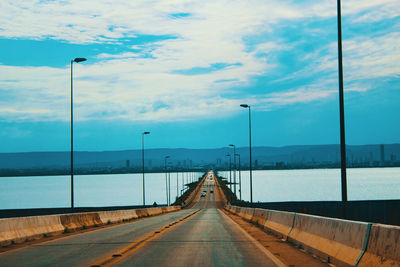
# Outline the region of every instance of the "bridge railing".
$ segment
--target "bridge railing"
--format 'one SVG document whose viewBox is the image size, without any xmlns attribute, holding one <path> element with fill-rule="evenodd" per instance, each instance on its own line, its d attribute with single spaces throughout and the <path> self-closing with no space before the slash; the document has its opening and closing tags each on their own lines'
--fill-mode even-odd
<svg viewBox="0 0 400 267">
<path fill-rule="evenodd" d="M 257 225 L 265 230 L 314 254 L 335 265 L 342 266 L 400 266 L 400 227 L 396 226 L 355 221 L 332 218 L 298 213 L 254 208 L 225 205 L 225 209 Z"/>
<path fill-rule="evenodd" d="M 34 239 L 42 238 L 51 235 L 56 235 L 69 232 L 96 226 L 132 220 L 144 217 L 153 216 L 178 210 L 180 210 L 180 206 L 170 206 L 168 207 L 158 207 L 135 209 L 102 211 L 96 212 L 76 213 L 52 215 L 34 216 L 10 218 L 6 218 L 0 219 L 0 246 L 6 246 L 15 243 L 20 243 Z"/>
</svg>

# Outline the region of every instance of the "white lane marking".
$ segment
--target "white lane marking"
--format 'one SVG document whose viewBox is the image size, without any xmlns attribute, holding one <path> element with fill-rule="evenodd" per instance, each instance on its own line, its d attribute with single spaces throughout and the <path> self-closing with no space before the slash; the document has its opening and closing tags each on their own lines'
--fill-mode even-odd
<svg viewBox="0 0 400 267">
<path fill-rule="evenodd" d="M 270 259 L 278 266 L 281 267 L 287 267 L 287 266 L 268 250 L 263 246 L 254 238 L 248 233 L 239 225 L 223 212 L 222 211 L 218 209 L 219 212 L 228 219 L 228 221 L 232 222 L 243 234 L 255 244 L 257 248 L 258 248 Z"/>
</svg>

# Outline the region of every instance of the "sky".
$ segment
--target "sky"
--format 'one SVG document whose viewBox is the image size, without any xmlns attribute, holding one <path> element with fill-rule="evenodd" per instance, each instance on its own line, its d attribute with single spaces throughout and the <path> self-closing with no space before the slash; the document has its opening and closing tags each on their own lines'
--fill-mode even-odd
<svg viewBox="0 0 400 267">
<path fill-rule="evenodd" d="M 339 121 L 336 0 L 250 0 L 246 1 L 230 0 L 174 0 L 110 1 L 106 0 L 68 1 L 42 1 L 2 0 L 0 6 L 0 152 L 65 151 L 70 150 L 70 61 L 77 57 L 86 57 L 87 61 L 73 64 L 74 98 L 74 150 L 87 151 L 141 149 L 141 133 L 149 130 L 151 134 L 145 136 L 145 146 L 151 148 L 203 148 L 224 147 L 232 143 L 238 146 L 248 146 L 248 110 L 240 107 L 243 102 L 252 106 L 252 146 L 269 146 L 339 144 Z M 342 0 L 343 59 L 344 69 L 346 140 L 350 145 L 400 143 L 400 2 L 396 0 Z"/>
</svg>

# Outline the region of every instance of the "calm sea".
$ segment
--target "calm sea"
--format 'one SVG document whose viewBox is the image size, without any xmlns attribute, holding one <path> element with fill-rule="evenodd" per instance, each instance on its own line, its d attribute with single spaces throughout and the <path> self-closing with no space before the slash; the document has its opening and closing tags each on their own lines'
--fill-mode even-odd
<svg viewBox="0 0 400 267">
<path fill-rule="evenodd" d="M 35 176 L 31 177 L 0 177 L 0 209 L 37 208 L 70 207 L 70 176 Z M 118 206 L 133 205 L 139 205 L 143 204 L 142 188 L 142 174 L 113 174 L 109 175 L 74 175 L 74 201 L 76 207 Z M 155 203 L 162 204 L 166 204 L 166 177 L 164 173 L 149 173 L 145 175 L 146 206 Z M 195 179 L 204 173 L 170 173 L 171 202 L 175 201 L 177 194 L 181 195 L 182 184 Z"/>
<path fill-rule="evenodd" d="M 301 201 L 324 200 L 340 200 L 340 169 L 313 169 L 311 170 L 291 170 L 253 171 L 253 201 Z M 40 176 L 38 177 L 6 177 L 0 178 L 0 209 L 28 208 L 70 207 L 70 176 Z M 113 174 L 111 175 L 75 175 L 75 207 L 132 205 L 142 205 L 142 174 Z M 400 199 L 400 168 L 366 168 L 364 169 L 348 169 L 348 200 Z M 146 195 L 146 205 L 155 202 L 162 204 L 166 204 L 165 174 L 159 173 L 150 173 L 145 175 Z M 202 173 L 191 174 L 187 173 L 170 173 L 171 187 L 171 201 L 173 202 L 182 189 L 182 182 L 186 183 L 191 179 L 199 177 Z M 249 200 L 249 171 L 241 171 L 242 187 L 242 199 Z M 220 172 L 219 174 L 229 178 L 229 172 Z M 239 185 L 236 191 L 239 197 Z M 237 181 L 240 176 L 237 172 Z M 234 176 L 232 172 L 232 180 Z"/>
<path fill-rule="evenodd" d="M 253 171 L 253 202 L 306 201 L 341 200 L 341 182 L 340 169 L 310 169 L 308 170 L 283 170 Z M 347 169 L 347 187 L 349 200 L 367 200 L 390 199 L 400 199 L 400 168 L 359 168 L 355 169 Z M 249 171 L 241 172 L 242 188 L 242 199 L 246 200 L 250 199 Z M 225 177 L 229 178 L 229 172 L 219 172 Z M 239 197 L 238 187 L 236 187 L 237 194 Z M 236 173 L 238 182 L 238 173 Z M 232 172 L 232 180 L 234 176 Z"/>
</svg>

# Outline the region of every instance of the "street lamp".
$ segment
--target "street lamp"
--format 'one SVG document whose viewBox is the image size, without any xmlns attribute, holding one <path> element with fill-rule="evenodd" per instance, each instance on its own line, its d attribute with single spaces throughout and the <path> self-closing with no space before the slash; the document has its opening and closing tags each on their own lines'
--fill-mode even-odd
<svg viewBox="0 0 400 267">
<path fill-rule="evenodd" d="M 168 200 L 170 206 L 171 204 L 171 193 L 170 178 L 170 172 L 168 172 Z M 171 162 L 167 163 L 170 164 L 171 164 Z"/>
<path fill-rule="evenodd" d="M 165 176 L 166 192 L 166 200 L 167 206 L 169 206 L 168 199 L 168 188 L 167 175 L 168 177 L 167 172 L 167 159 L 171 157 L 170 156 L 166 156 L 164 157 L 165 163 Z"/>
<path fill-rule="evenodd" d="M 177 170 L 176 175 L 176 191 L 177 189 L 176 198 L 180 197 L 179 196 L 179 187 L 178 189 L 179 181 L 179 175 Z"/>
<path fill-rule="evenodd" d="M 238 155 L 239 163 L 239 169 L 238 167 L 239 171 L 239 194 L 240 200 L 242 200 L 241 191 L 242 191 L 241 188 L 241 167 L 240 158 L 240 154 L 236 154 L 237 157 Z"/>
<path fill-rule="evenodd" d="M 76 58 L 72 60 L 71 61 L 71 105 L 70 109 L 71 108 L 71 133 L 71 163 L 70 161 L 71 167 L 71 208 L 74 208 L 74 181 L 73 156 L 73 62 L 79 63 L 80 62 L 86 61 L 86 58 Z"/>
<path fill-rule="evenodd" d="M 253 203 L 252 185 L 252 160 L 251 143 L 251 109 L 250 105 L 246 104 L 241 104 L 240 106 L 244 108 L 248 108 L 249 112 L 249 154 L 250 162 L 249 166 L 250 174 L 250 202 Z"/>
<path fill-rule="evenodd" d="M 181 196 L 183 194 L 185 185 L 184 180 L 184 172 L 180 173 L 182 174 L 182 183 Z"/>
<path fill-rule="evenodd" d="M 231 147 L 233 147 L 234 151 L 234 171 L 233 169 L 234 177 L 234 193 L 236 197 L 236 168 L 237 170 L 236 165 L 236 146 L 233 144 L 228 145 Z"/>
<path fill-rule="evenodd" d="M 347 202 L 347 185 L 346 162 L 346 152 L 345 133 L 344 102 L 343 75 L 342 52 L 342 43 L 341 20 L 341 4 L 340 0 L 337 0 L 337 10 L 338 32 L 338 68 L 339 76 L 338 74 L 339 80 L 339 97 L 340 119 L 340 135 L 341 157 L 341 180 L 342 198 L 342 202 Z"/>
<path fill-rule="evenodd" d="M 231 156 L 229 153 L 225 155 L 228 157 L 229 157 L 230 161 L 229 162 L 229 175 L 230 189 L 232 192 L 232 184 L 231 169 Z"/>
<path fill-rule="evenodd" d="M 143 182 L 142 180 L 143 188 L 143 194 L 142 192 L 143 198 L 143 206 L 145 206 L 145 177 L 144 160 L 144 135 L 150 134 L 151 133 L 147 131 L 142 133 L 142 166 Z"/>
</svg>

